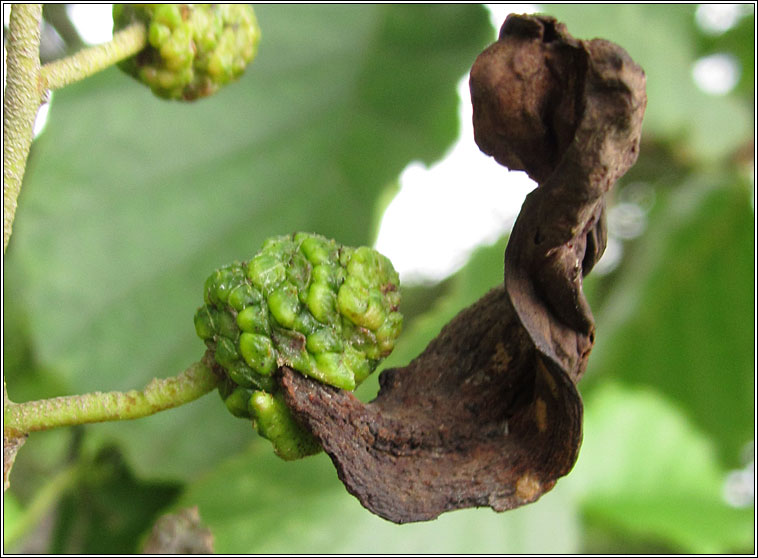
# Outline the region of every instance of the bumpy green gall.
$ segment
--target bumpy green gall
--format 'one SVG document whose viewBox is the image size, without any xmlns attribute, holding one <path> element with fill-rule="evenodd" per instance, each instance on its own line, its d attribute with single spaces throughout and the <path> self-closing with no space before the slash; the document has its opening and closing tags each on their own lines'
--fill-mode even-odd
<svg viewBox="0 0 758 558">
<path fill-rule="evenodd" d="M 311 435 L 299 427 L 279 395 L 272 375 L 278 367 L 286 365 L 321 382 L 343 389 L 352 390 L 365 379 L 392 350 L 402 328 L 402 316 L 398 310 L 400 296 L 398 275 L 387 258 L 368 247 L 348 248 L 317 234 L 299 233 L 269 238 L 250 261 L 232 263 L 217 270 L 205 280 L 204 303 L 195 314 L 196 333 L 214 353 L 216 361 L 227 373 L 218 391 L 234 416 L 252 419 L 259 433 L 271 440 L 278 454 L 285 459 L 293 459 L 320 450 Z"/>
<path fill-rule="evenodd" d="M 260 32 L 252 7 L 245 4 L 113 4 L 114 32 L 138 21 L 145 22 L 148 34 L 148 46 L 135 56 L 119 64 L 122 70 L 149 86 L 155 94 L 163 98 L 189 101 L 214 94 L 221 86 L 237 79 L 256 55 Z"/>
</svg>

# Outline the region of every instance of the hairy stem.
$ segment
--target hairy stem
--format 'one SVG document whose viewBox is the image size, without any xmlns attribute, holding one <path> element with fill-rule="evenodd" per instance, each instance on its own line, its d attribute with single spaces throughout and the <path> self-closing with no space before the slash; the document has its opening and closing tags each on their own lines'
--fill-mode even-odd
<svg viewBox="0 0 758 558">
<path fill-rule="evenodd" d="M 114 34 L 112 41 L 84 49 L 68 57 L 44 65 L 41 69 L 40 87 L 44 90 L 55 90 L 83 79 L 134 55 L 147 46 L 147 32 L 144 24 L 139 22 L 133 24 Z"/>
<path fill-rule="evenodd" d="M 3 103 L 4 181 L 4 254 L 10 238 L 17 205 L 17 201 L 23 179 L 27 159 L 32 139 L 34 122 L 41 102 L 41 93 L 38 86 L 40 71 L 39 55 L 41 4 L 14 4 L 11 10 L 6 48 L 6 84 Z"/>
<path fill-rule="evenodd" d="M 164 379 L 153 379 L 142 391 L 132 390 L 125 392 L 114 391 L 105 393 L 99 392 L 20 403 L 6 402 L 4 409 L 4 431 L 5 435 L 19 436 L 30 432 L 46 430 L 58 427 L 107 421 L 129 420 L 147 416 L 191 402 L 214 389 L 219 379 L 205 362 L 197 362 L 175 377 Z"/>
</svg>

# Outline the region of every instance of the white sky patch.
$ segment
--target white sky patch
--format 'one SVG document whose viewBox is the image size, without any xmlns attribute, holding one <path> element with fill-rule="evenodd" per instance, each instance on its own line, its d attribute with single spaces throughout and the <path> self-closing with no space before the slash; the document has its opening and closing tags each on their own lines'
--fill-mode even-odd
<svg viewBox="0 0 758 558">
<path fill-rule="evenodd" d="M 525 197 L 536 185 L 524 172 L 510 172 L 480 151 L 474 141 L 470 97 L 467 76 L 459 83 L 461 127 L 461 137 L 444 159 L 428 168 L 417 162 L 409 165 L 400 176 L 400 191 L 385 211 L 375 247 L 390 259 L 405 283 L 432 282 L 442 280 L 465 264 L 472 251 L 481 245 L 493 243 L 509 231 Z"/>
<path fill-rule="evenodd" d="M 711 34 L 720 34 L 726 32 L 735 25 L 741 17 L 750 11 L 751 6 L 744 4 L 731 4 L 719 3 L 717 4 L 703 4 L 698 7 L 695 16 L 696 22 L 702 31 Z"/>
<path fill-rule="evenodd" d="M 620 239 L 609 234 L 605 250 L 600 258 L 592 269 L 592 273 L 596 276 L 606 275 L 615 270 L 621 262 L 624 251 L 623 243 Z"/>
<path fill-rule="evenodd" d="M 36 116 L 34 125 L 33 130 L 33 137 L 35 138 L 41 134 L 45 127 L 47 122 L 53 94 L 50 92 L 48 100 L 41 105 Z"/>
<path fill-rule="evenodd" d="M 462 267 L 476 248 L 496 241 L 510 230 L 526 195 L 537 185 L 522 172 L 510 172 L 480 151 L 474 141 L 468 74 L 459 82 L 460 108 L 460 134 L 457 142 L 442 160 L 428 168 L 417 162 L 410 164 L 400 176 L 400 191 L 385 211 L 375 246 L 377 250 L 389 257 L 405 284 L 439 282 Z M 487 4 L 495 32 L 493 42 L 508 13 L 532 13 L 538 11 L 538 6 L 533 4 Z"/>
<path fill-rule="evenodd" d="M 754 441 L 747 443 L 743 451 L 743 456 L 742 460 L 744 464 L 743 468 L 729 472 L 726 477 L 723 488 L 723 497 L 730 506 L 737 508 L 745 508 L 755 506 L 755 451 Z"/>
<path fill-rule="evenodd" d="M 738 62 L 733 55 L 722 53 L 718 53 L 701 58 L 693 64 L 692 75 L 693 79 L 698 87 L 705 92 L 714 95 L 723 95 L 729 93 L 736 85 L 739 80 L 740 74 L 740 67 Z"/>
<path fill-rule="evenodd" d="M 83 41 L 88 44 L 93 45 L 112 41 L 113 33 L 112 4 L 101 4 L 93 3 L 91 4 L 67 4 L 66 10 L 72 22 Z"/>
<path fill-rule="evenodd" d="M 497 34 L 499 31 L 508 14 L 512 13 L 521 14 L 531 14 L 540 11 L 539 6 L 535 4 L 514 4 L 507 3 L 503 4 L 485 4 L 490 13 L 490 20 Z"/>
</svg>

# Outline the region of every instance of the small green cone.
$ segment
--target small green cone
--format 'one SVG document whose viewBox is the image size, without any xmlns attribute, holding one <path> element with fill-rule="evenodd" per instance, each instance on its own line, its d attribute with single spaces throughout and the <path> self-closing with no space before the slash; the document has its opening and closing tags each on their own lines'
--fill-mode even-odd
<svg viewBox="0 0 758 558">
<path fill-rule="evenodd" d="M 288 329 L 292 329 L 299 310 L 300 304 L 297 290 L 295 285 L 286 283 L 272 291 L 267 300 L 270 311 L 280 326 Z"/>
<path fill-rule="evenodd" d="M 286 270 L 284 265 L 277 256 L 277 254 L 270 251 L 261 251 L 251 260 L 248 266 L 248 278 L 252 281 L 253 285 L 266 295 L 272 291 L 274 287 L 282 282 L 286 276 Z"/>
<path fill-rule="evenodd" d="M 243 331 L 251 333 L 259 333 L 265 335 L 269 335 L 270 331 L 270 327 L 268 315 L 268 307 L 265 305 L 259 305 L 253 304 L 242 309 L 237 315 L 236 322 L 239 328 Z"/>
<path fill-rule="evenodd" d="M 328 323 L 336 321 L 337 313 L 337 297 L 328 283 L 324 282 L 315 282 L 314 276 L 314 282 L 310 285 L 306 299 L 306 303 L 309 311 L 320 323 Z M 318 270 L 326 266 L 318 266 Z"/>
<path fill-rule="evenodd" d="M 194 320 L 197 334 L 204 341 L 227 374 L 218 391 L 234 416 L 254 419 L 258 431 L 274 443 L 277 453 L 287 460 L 313 453 L 313 438 L 298 426 L 281 398 L 273 374 L 280 366 L 287 366 L 321 382 L 342 389 L 352 390 L 364 380 L 391 351 L 402 329 L 402 315 L 397 311 L 400 300 L 398 276 L 388 259 L 369 248 L 349 248 L 316 234 L 299 233 L 269 238 L 249 262 L 236 262 L 220 268 L 209 276 L 204 285 L 204 305 L 197 310 Z"/>
<path fill-rule="evenodd" d="M 306 348 L 310 353 L 315 354 L 330 352 L 342 352 L 344 345 L 343 340 L 336 329 L 331 327 L 323 327 L 307 337 Z"/>
<path fill-rule="evenodd" d="M 199 309 L 195 315 L 194 322 L 197 335 L 204 340 L 211 339 L 215 333 L 215 328 L 214 321 L 212 317 L 211 310 L 208 306 L 204 306 Z"/>
<path fill-rule="evenodd" d="M 263 375 L 271 375 L 276 370 L 277 354 L 272 342 L 270 338 L 264 335 L 245 332 L 241 334 L 239 342 L 240 347 L 240 351 L 247 365 L 256 372 Z"/>
<path fill-rule="evenodd" d="M 214 94 L 222 86 L 239 78 L 256 54 L 260 36 L 260 30 L 252 7 L 245 4 L 113 4 L 114 32 L 139 20 L 146 24 L 149 44 L 140 53 L 118 64 L 122 70 L 150 87 L 154 94 L 162 98 L 190 101 Z"/>
</svg>

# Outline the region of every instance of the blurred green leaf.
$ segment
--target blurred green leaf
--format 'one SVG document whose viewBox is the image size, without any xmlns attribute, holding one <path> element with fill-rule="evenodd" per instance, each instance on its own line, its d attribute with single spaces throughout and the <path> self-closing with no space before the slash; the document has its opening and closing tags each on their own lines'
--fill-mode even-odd
<svg viewBox="0 0 758 558">
<path fill-rule="evenodd" d="M 568 481 L 581 503 L 583 511 L 591 522 L 620 529 L 644 539 L 661 541 L 689 553 L 720 553 L 738 551 L 753 546 L 753 509 L 732 509 L 721 496 L 726 473 L 719 465 L 715 449 L 706 436 L 692 427 L 685 414 L 653 389 L 631 389 L 612 382 L 605 382 L 586 397 L 584 441 L 578 462 Z"/>
<path fill-rule="evenodd" d="M 3 550 L 7 548 L 7 541 L 13 539 L 17 536 L 17 532 L 21 525 L 21 521 L 23 514 L 22 508 L 16 497 L 11 493 L 4 493 L 3 500 Z"/>
<path fill-rule="evenodd" d="M 55 363 L 45 366 L 40 363 L 35 347 L 34 339 L 31 331 L 28 305 L 18 294 L 22 283 L 21 274 L 16 266 L 4 271 L 3 280 L 3 327 L 6 333 L 3 340 L 3 370 L 15 372 L 8 388 L 8 395 L 12 401 L 23 401 L 57 396 L 66 391 L 67 386 L 54 367 Z"/>
<path fill-rule="evenodd" d="M 121 454 L 116 447 L 103 448 L 92 462 L 87 462 L 79 476 L 79 481 L 75 487 L 62 501 L 58 510 L 58 519 L 54 532 L 54 539 L 51 553 L 82 554 L 133 553 L 137 551 L 142 534 L 150 529 L 160 510 L 171 504 L 177 497 L 180 489 L 177 483 L 141 481 L 135 477 L 124 462 Z"/>
<path fill-rule="evenodd" d="M 34 145 L 6 266 L 18 269 L 17 291 L 4 294 L 24 300 L 35 353 L 43 365 L 54 365 L 71 392 L 138 388 L 153 378 L 176 374 L 202 355 L 204 348 L 193 332 L 192 315 L 202 302 L 202 281 L 217 266 L 251 256 L 267 236 L 299 230 L 316 231 L 351 245 L 369 242 L 376 198 L 412 159 L 430 162 L 441 155 L 455 136 L 457 128 L 457 82 L 492 35 L 484 8 L 473 5 L 420 6 L 264 5 L 256 8 L 263 34 L 259 55 L 241 81 L 194 105 L 156 100 L 146 89 L 114 68 L 56 93 L 47 129 Z M 229 418 L 214 395 L 185 409 L 130 424 L 100 425 L 92 433 L 128 445 L 128 459 L 142 474 L 185 476 L 240 448 L 252 436 L 249 426 Z M 21 370 L 8 371 L 10 385 Z"/>
<path fill-rule="evenodd" d="M 746 185 L 734 176 L 710 175 L 685 181 L 658 202 L 656 210 L 651 214 L 648 228 L 627 256 L 604 306 L 596 310 L 598 340 L 590 361 L 587 377 L 619 377 L 630 384 L 652 386 L 679 404 L 698 427 L 712 436 L 723 463 L 736 467 L 741 449 L 754 435 L 754 347 L 755 259 L 754 218 Z"/>
<path fill-rule="evenodd" d="M 745 13 L 732 28 L 722 33 L 714 35 L 701 32 L 698 38 L 698 55 L 708 55 L 718 53 L 728 53 L 734 55 L 740 64 L 740 77 L 735 90 L 753 107 L 755 100 L 755 6 L 746 4 L 741 5 Z"/>
<path fill-rule="evenodd" d="M 274 553 L 340 554 L 391 553 L 534 553 L 575 552 L 579 546 L 572 504 L 562 491 L 556 490 L 542 498 L 539 505 L 497 515 L 489 509 L 459 511 L 443 515 L 435 521 L 402 525 L 395 525 L 369 513 L 342 486 L 328 457 L 324 454 L 292 462 L 283 462 L 266 448 L 253 450 L 230 459 L 212 473 L 192 484 L 176 506 L 198 506 L 202 520 L 211 528 L 215 538 L 215 551 L 220 554 Z M 533 536 L 546 525 L 550 526 L 551 537 Z"/>
</svg>

